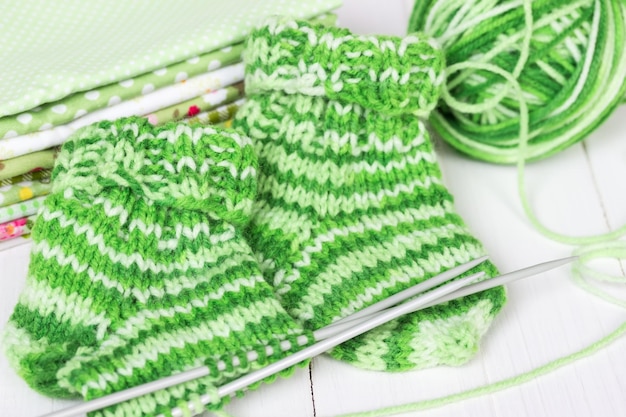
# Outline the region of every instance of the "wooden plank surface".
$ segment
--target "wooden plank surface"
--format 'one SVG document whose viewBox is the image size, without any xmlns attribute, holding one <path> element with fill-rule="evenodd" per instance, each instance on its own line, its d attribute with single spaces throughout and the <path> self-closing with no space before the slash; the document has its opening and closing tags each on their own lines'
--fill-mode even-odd
<svg viewBox="0 0 626 417">
<path fill-rule="evenodd" d="M 324 356 L 315 359 L 310 368 L 298 369 L 291 378 L 279 380 L 232 402 L 226 410 L 236 417 L 293 416 L 332 416 L 350 412 L 365 411 L 440 397 L 516 376 L 581 349 L 608 334 L 625 321 L 626 312 L 587 293 L 573 284 L 569 268 L 561 268 L 537 278 L 508 285 L 509 301 L 483 341 L 478 355 L 465 366 L 454 368 L 443 367 L 397 374 L 362 371 Z M 626 224 L 626 193 L 623 186 L 626 175 L 626 108 L 621 108 L 583 144 L 579 144 L 547 160 L 529 165 L 526 170 L 527 197 L 543 223 L 556 231 L 576 235 L 604 232 Z M 509 389 L 422 412 L 408 412 L 413 416 L 626 416 L 626 338 L 621 338 L 601 351 L 546 375 Z M 570 255 L 572 247 L 554 242 L 542 236 L 529 222 L 522 210 L 517 189 L 515 168 L 492 165 L 472 160 L 452 150 L 444 144 L 438 144 L 438 153 L 446 183 L 455 197 L 457 208 L 476 235 L 482 240 L 496 265 L 504 272 L 542 261 Z M 340 24 L 360 33 L 381 33 L 402 35 L 405 31 L 411 4 L 409 0 L 375 1 L 346 0 L 339 12 Z M 67 406 L 70 402 L 47 399 L 30 390 L 9 366 L 4 356 L 0 356 L 0 408 L 5 416 L 34 416 Z M 22 287 L 26 273 L 29 245 L 24 245 L 0 253 L 0 327 L 4 326 Z M 626 298 L 625 286 L 612 285 L 609 290 Z M 619 264 L 601 265 L 624 275 Z"/>
</svg>

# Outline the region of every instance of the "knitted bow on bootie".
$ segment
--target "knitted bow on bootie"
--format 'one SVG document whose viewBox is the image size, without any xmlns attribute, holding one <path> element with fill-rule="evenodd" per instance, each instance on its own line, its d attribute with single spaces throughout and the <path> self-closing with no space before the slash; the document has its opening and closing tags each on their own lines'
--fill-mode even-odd
<svg viewBox="0 0 626 417">
<path fill-rule="evenodd" d="M 247 223 L 256 189 L 257 161 L 249 139 L 233 131 L 171 124 L 156 128 L 140 117 L 104 122 L 81 129 L 63 147 L 53 172 L 53 191 L 45 201 L 33 231 L 33 246 L 26 287 L 7 326 L 5 341 L 12 364 L 34 389 L 51 396 L 94 398 L 203 365 L 210 369 L 209 376 L 108 408 L 106 415 L 135 416 L 169 414 L 172 407 L 187 409 L 187 403 L 208 393 L 215 402 L 210 407 L 220 407 L 216 387 L 298 350 L 313 340 L 281 307 L 268 284 L 263 279 L 256 260 L 241 233 L 241 226 Z"/>
<path fill-rule="evenodd" d="M 444 60 L 440 49 L 425 35 L 411 35 L 404 38 L 385 36 L 354 36 L 347 30 L 276 18 L 250 34 L 245 51 L 247 102 L 236 115 L 235 126 L 252 138 L 259 161 L 259 191 L 247 237 L 262 266 L 264 277 L 274 288 L 284 308 L 308 329 L 318 329 L 450 268 L 485 254 L 480 242 L 473 237 L 453 207 L 453 198 L 443 184 L 428 133 L 419 116 L 426 116 L 436 106 L 443 77 Z M 497 288 L 405 316 L 335 348 L 330 354 L 361 367 L 380 370 L 405 370 L 443 364 L 457 365 L 466 362 L 476 351 L 480 339 L 505 301 L 504 289 Z M 493 277 L 498 271 L 487 262 L 478 268 Z"/>
</svg>

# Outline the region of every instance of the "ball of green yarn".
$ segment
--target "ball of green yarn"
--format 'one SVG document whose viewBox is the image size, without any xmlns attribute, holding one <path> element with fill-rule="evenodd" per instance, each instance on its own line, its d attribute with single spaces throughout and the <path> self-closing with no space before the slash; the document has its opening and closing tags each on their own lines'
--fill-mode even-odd
<svg viewBox="0 0 626 417">
<path fill-rule="evenodd" d="M 409 24 L 409 31 L 422 31 L 435 37 L 444 49 L 448 66 L 470 62 L 469 67 L 448 72 L 447 89 L 451 97 L 473 111 L 464 111 L 462 106 L 451 106 L 442 101 L 429 120 L 437 134 L 457 149 L 473 157 L 496 163 L 513 163 L 519 160 L 520 116 L 520 98 L 528 105 L 528 143 L 523 157 L 527 160 L 535 160 L 554 154 L 583 139 L 604 121 L 626 97 L 626 2 L 619 0 L 518 0 L 511 1 L 484 0 L 417 0 Z M 522 96 L 505 78 L 491 70 L 485 70 L 486 66 L 494 66 L 514 76 L 522 92 Z M 524 7 L 532 8 L 532 36 L 529 43 L 525 43 L 528 18 Z"/>
</svg>

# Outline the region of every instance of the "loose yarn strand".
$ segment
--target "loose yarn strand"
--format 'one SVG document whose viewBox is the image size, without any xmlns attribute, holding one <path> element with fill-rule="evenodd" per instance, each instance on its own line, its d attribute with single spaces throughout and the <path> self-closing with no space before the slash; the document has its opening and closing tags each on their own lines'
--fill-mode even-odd
<svg viewBox="0 0 626 417">
<path fill-rule="evenodd" d="M 616 305 L 626 308 L 626 302 L 612 296 L 589 283 L 590 280 L 616 282 L 624 282 L 624 278 L 613 276 L 594 270 L 585 264 L 591 260 L 599 258 L 616 259 L 626 259 L 626 242 L 619 239 L 626 235 L 626 224 L 610 232 L 586 236 L 571 236 L 556 232 L 547 228 L 538 218 L 532 208 L 528 199 L 525 178 L 526 145 L 529 137 L 521 132 L 526 129 L 520 128 L 519 147 L 517 167 L 518 187 L 519 197 L 525 214 L 534 227 L 545 236 L 555 241 L 580 247 L 573 252 L 581 257 L 573 264 L 572 270 L 575 283 L 588 292 Z M 600 22 L 600 0 L 595 0 L 596 10 L 592 24 L 583 72 L 588 73 L 594 54 Z M 575 92 L 579 93 L 584 86 L 580 85 L 576 87 Z M 524 99 L 520 96 L 519 101 Z"/>
<path fill-rule="evenodd" d="M 570 236 L 555 232 L 549 229 L 538 219 L 530 205 L 527 196 L 525 180 L 525 162 L 521 160 L 517 164 L 518 174 L 518 190 L 520 198 L 525 214 L 533 226 L 541 233 L 545 236 L 555 241 L 572 245 L 584 245 L 610 241 L 619 239 L 626 234 L 626 224 L 613 231 L 601 234 L 586 236 Z"/>
<path fill-rule="evenodd" d="M 590 281 L 610 283 L 611 284 L 626 284 L 626 277 L 612 275 L 591 268 L 586 264 L 595 259 L 607 259 L 626 260 L 626 244 L 622 241 L 614 241 L 612 242 L 603 242 L 593 245 L 586 245 L 575 250 L 574 254 L 580 257 L 578 262 L 575 263 L 572 269 L 574 281 L 581 288 L 605 301 L 613 304 L 619 307 L 626 309 L 626 300 L 615 297 L 599 287 L 590 283 Z"/>
<path fill-rule="evenodd" d="M 439 407 L 493 393 L 523 384 L 544 375 L 598 352 L 623 336 L 626 332 L 626 321 L 608 335 L 580 350 L 566 356 L 554 360 L 525 373 L 504 379 L 494 383 L 481 386 L 471 389 L 439 398 L 383 408 L 376 410 L 339 415 L 335 417 L 371 417 L 386 416 L 414 411 L 422 411 L 428 409 Z"/>
</svg>

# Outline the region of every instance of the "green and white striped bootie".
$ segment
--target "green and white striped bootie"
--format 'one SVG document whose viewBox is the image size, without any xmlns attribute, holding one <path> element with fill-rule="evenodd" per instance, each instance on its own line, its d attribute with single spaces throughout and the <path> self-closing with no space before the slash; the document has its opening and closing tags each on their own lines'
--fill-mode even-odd
<svg viewBox="0 0 626 417">
<path fill-rule="evenodd" d="M 257 162 L 250 139 L 233 131 L 173 124 L 155 127 L 138 117 L 94 124 L 77 132 L 63 147 L 53 172 L 53 192 L 45 201 L 33 231 L 33 245 L 27 283 L 6 329 L 5 340 L 10 360 L 21 376 L 35 389 L 50 396 L 94 398 L 206 364 L 212 372 L 209 376 L 109 408 L 106 415 L 141 416 L 158 415 L 178 406 L 185 410 L 188 401 L 197 402 L 200 395 L 210 394 L 219 408 L 216 387 L 298 350 L 313 340 L 309 332 L 303 330 L 283 309 L 262 276 L 256 259 L 240 233 L 247 222 L 257 187 L 256 180 Z"/>
<path fill-rule="evenodd" d="M 480 242 L 473 237 L 453 207 L 453 198 L 443 184 L 428 133 L 420 117 L 426 117 L 437 103 L 444 67 L 443 54 L 427 36 L 413 35 L 404 38 L 354 36 L 347 30 L 276 18 L 250 34 L 245 51 L 247 102 L 236 115 L 235 126 L 252 138 L 259 160 L 259 191 L 247 237 L 260 262 L 266 279 L 272 284 L 285 309 L 309 329 L 318 329 L 432 276 L 485 254 Z M 408 315 L 334 348 L 332 356 L 369 369 L 398 371 L 444 364 L 456 365 L 466 362 L 476 351 L 480 339 L 505 301 L 504 289 L 498 288 Z M 498 272 L 489 262 L 480 267 L 491 277 Z"/>
</svg>

